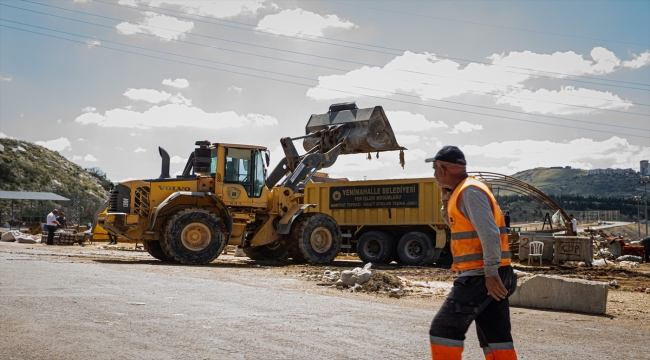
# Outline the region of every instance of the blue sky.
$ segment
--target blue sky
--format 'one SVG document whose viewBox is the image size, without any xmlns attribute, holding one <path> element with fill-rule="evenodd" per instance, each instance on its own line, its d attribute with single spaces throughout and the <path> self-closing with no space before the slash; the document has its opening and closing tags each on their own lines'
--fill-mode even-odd
<svg viewBox="0 0 650 360">
<path fill-rule="evenodd" d="M 83 167 L 101 167 L 112 180 L 155 177 L 159 172 L 158 145 L 172 154 L 172 172 L 180 171 L 196 140 L 261 144 L 272 150 L 272 163 L 280 160 L 279 138 L 302 135 L 310 114 L 326 112 L 330 103 L 356 101 L 359 107 L 383 106 L 402 145 L 408 148 L 405 169 L 399 168 L 397 153 L 386 153 L 368 162 L 363 155 L 343 156 L 328 172 L 354 179 L 396 177 L 431 176 L 430 165 L 422 161 L 446 144 L 458 145 L 466 152 L 470 170 L 486 170 L 508 174 L 539 166 L 572 166 L 582 168 L 634 168 L 650 154 L 650 1 L 565 2 L 549 1 L 346 1 L 215 1 L 167 0 L 36 1 L 0 0 L 0 135 L 36 142 L 55 150 Z M 14 28 L 50 35 L 37 35 Z"/>
</svg>

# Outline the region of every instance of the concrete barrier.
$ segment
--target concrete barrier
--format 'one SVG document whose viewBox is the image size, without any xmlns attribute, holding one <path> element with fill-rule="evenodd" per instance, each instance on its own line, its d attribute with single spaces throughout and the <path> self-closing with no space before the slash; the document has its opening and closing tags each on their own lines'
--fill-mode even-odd
<svg viewBox="0 0 650 360">
<path fill-rule="evenodd" d="M 510 305 L 516 306 L 545 309 L 550 309 L 571 311 L 584 313 L 603 314 L 606 312 L 606 307 L 608 291 L 609 287 L 608 283 L 546 275 L 533 275 L 535 276 L 519 278 L 517 289 L 514 294 L 510 296 Z"/>
</svg>

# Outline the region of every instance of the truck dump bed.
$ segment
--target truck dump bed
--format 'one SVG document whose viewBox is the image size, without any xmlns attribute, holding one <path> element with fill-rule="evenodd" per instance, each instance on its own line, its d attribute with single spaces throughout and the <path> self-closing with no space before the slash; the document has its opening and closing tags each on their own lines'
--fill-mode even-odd
<svg viewBox="0 0 650 360">
<path fill-rule="evenodd" d="M 444 225 L 440 212 L 441 204 L 440 193 L 435 178 L 424 178 L 388 180 L 352 181 L 314 183 L 306 183 L 304 203 L 317 204 L 317 207 L 309 209 L 310 212 L 321 212 L 330 215 L 338 222 L 341 227 L 350 226 L 386 225 L 402 226 L 415 225 Z"/>
</svg>

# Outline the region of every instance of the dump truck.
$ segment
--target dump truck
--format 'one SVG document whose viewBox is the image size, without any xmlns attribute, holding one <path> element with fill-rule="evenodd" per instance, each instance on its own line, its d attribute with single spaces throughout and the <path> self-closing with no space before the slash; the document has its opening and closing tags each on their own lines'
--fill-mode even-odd
<svg viewBox="0 0 650 360">
<path fill-rule="evenodd" d="M 304 212 L 309 208 L 318 206 L 304 201 L 304 186 L 316 172 L 335 163 L 339 155 L 391 151 L 399 150 L 402 160 L 404 147 L 399 146 L 382 106 L 360 109 L 354 103 L 331 104 L 327 113 L 311 115 L 307 124 L 305 135 L 280 139 L 285 156 L 271 172 L 267 173 L 270 160 L 270 152 L 263 146 L 204 141 L 197 141 L 181 175 L 172 178 L 169 173 L 170 156 L 163 148 L 159 148 L 162 164 L 161 175 L 156 179 L 124 181 L 114 185 L 110 191 L 107 211 L 98 213 L 97 223 L 110 234 L 128 239 L 141 241 L 148 253 L 159 260 L 179 262 L 185 264 L 205 264 L 214 260 L 227 244 L 239 245 L 251 259 L 273 259 L 290 257 L 297 261 L 328 263 L 336 257 L 342 244 L 342 234 L 338 223 L 332 216 L 321 212 Z M 302 140 L 305 153 L 300 155 L 294 144 L 295 140 Z"/>
<path fill-rule="evenodd" d="M 365 262 L 380 263 L 389 263 L 393 261 L 410 265 L 424 265 L 434 263 L 449 265 L 452 260 L 449 248 L 449 229 L 442 219 L 440 191 L 434 178 L 422 178 L 387 180 L 339 181 L 313 182 L 306 184 L 304 192 L 304 202 L 316 204 L 315 208 L 306 209 L 307 213 L 324 213 L 335 219 L 341 229 L 343 238 L 342 252 L 355 253 Z"/>
</svg>

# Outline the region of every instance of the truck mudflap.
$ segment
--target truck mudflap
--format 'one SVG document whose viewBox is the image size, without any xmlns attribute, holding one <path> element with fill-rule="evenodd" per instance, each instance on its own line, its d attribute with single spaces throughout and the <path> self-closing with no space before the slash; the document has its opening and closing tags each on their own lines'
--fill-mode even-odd
<svg viewBox="0 0 650 360">
<path fill-rule="evenodd" d="M 289 233 L 293 222 L 296 218 L 298 216 L 306 209 L 310 207 L 316 207 L 316 204 L 294 204 L 289 210 L 282 218 L 279 222 L 276 231 L 278 234 L 285 235 Z"/>
<path fill-rule="evenodd" d="M 199 197 L 209 197 L 214 200 L 219 208 L 227 215 L 227 219 L 223 219 L 226 229 L 228 233 L 232 232 L 233 224 L 232 215 L 227 207 L 220 198 L 213 193 L 209 192 L 196 192 L 180 191 L 172 194 L 159 205 L 153 215 L 151 219 L 149 231 L 153 230 L 157 216 L 161 209 L 168 205 L 171 201 L 178 197 L 182 196 Z"/>
</svg>

